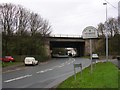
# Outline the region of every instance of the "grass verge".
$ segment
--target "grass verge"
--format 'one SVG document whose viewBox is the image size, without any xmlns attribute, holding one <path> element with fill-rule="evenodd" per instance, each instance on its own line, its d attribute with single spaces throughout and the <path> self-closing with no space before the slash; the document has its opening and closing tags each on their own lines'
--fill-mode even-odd
<svg viewBox="0 0 120 90">
<path fill-rule="evenodd" d="M 24 62 L 2 62 L 2 66 L 3 68 L 6 67 L 17 65 L 19 65 L 23 63 Z"/>
<path fill-rule="evenodd" d="M 108 63 L 98 63 L 95 68 L 95 65 L 94 68 L 92 75 L 90 72 L 90 67 L 87 68 L 83 70 L 82 77 L 81 77 L 80 73 L 77 73 L 77 77 L 75 81 L 74 78 L 74 76 L 72 76 L 60 84 L 57 88 L 118 88 L 118 69 L 115 65 L 110 62 L 106 62 Z M 120 74 L 120 71 L 119 72 Z"/>
</svg>

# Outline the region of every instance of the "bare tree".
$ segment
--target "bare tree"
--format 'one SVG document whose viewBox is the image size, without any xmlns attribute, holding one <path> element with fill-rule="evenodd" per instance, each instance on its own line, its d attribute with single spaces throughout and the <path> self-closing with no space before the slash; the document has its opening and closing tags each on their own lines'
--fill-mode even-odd
<svg viewBox="0 0 120 90">
<path fill-rule="evenodd" d="M 40 49 L 41 49 L 41 46 L 39 45 L 43 45 L 45 36 L 49 35 L 51 32 L 51 27 L 48 22 L 48 21 L 43 19 L 41 16 L 36 13 L 31 12 L 28 10 L 19 5 L 10 4 L 4 3 L 6 4 L 0 4 L 0 30 L 2 30 L 3 36 L 3 44 L 4 55 L 6 55 L 12 52 L 17 53 L 21 55 L 25 52 L 30 52 L 30 48 L 31 50 L 32 53 L 36 52 L 39 52 L 40 50 L 37 51 L 37 46 Z M 28 45 L 28 42 L 30 46 L 22 48 L 26 45 L 26 42 Z M 40 38 L 37 36 L 41 36 L 41 39 L 36 41 L 37 38 Z M 15 41 L 11 43 L 12 39 L 16 40 Z M 33 45 L 30 44 L 33 43 Z M 26 36 L 28 37 L 23 37 Z M 31 37 L 34 36 L 36 37 Z M 20 37 L 17 37 L 18 36 Z M 28 39 L 25 39 L 26 38 Z M 33 51 L 34 49 L 34 52 Z"/>
<path fill-rule="evenodd" d="M 118 20 L 114 18 L 109 18 L 107 22 L 105 21 L 104 25 L 103 23 L 99 23 L 98 26 L 98 35 L 101 36 L 105 36 L 106 32 L 106 29 L 108 34 L 111 38 L 112 37 L 117 34 L 119 34 L 120 30 L 119 32 L 118 26 L 119 28 Z"/>
<path fill-rule="evenodd" d="M 18 12 L 16 16 L 17 16 L 16 19 L 16 23 L 17 35 L 21 35 L 19 36 L 26 34 L 29 29 L 29 18 L 30 12 L 23 8 L 19 6 L 19 8 Z"/>
<path fill-rule="evenodd" d="M 101 24 L 98 24 L 98 34 L 99 36 L 103 36 L 104 38 L 105 34 L 105 27 L 103 23 L 99 23 Z"/>
<path fill-rule="evenodd" d="M 11 4 L 3 4 L 1 5 L 0 6 L 0 22 L 2 23 L 0 23 L 2 30 L 3 31 L 5 35 L 12 35 L 14 31 L 14 27 L 15 21 L 14 23 L 15 19 L 16 11 L 16 6 Z"/>
<path fill-rule="evenodd" d="M 46 19 L 45 21 L 44 19 L 43 24 L 41 30 L 42 28 L 41 32 L 42 30 L 41 34 L 45 37 L 45 36 L 49 36 L 51 33 L 51 27 Z"/>
<path fill-rule="evenodd" d="M 16 34 L 21 36 L 22 35 L 27 33 L 30 32 L 31 34 L 32 35 L 36 33 L 40 33 L 44 36 L 49 35 L 51 32 L 51 25 L 50 27 L 48 21 L 43 19 L 42 17 L 41 19 L 41 16 L 37 14 L 32 12 L 32 13 L 21 6 L 19 5 L 20 6 L 16 6 L 12 4 L 1 4 L 0 7 L 0 25 L 3 32 L 7 35 L 12 35 L 13 33 L 17 33 Z"/>
<path fill-rule="evenodd" d="M 43 20 L 39 15 L 35 13 L 31 13 L 30 16 L 30 23 L 29 21 L 30 25 L 30 31 L 32 36 L 35 35 L 35 34 L 40 32 L 41 31 L 42 23 L 43 25 Z"/>
<path fill-rule="evenodd" d="M 117 19 L 113 18 L 109 18 L 107 24 L 107 28 L 109 29 L 107 29 L 109 33 L 109 34 L 112 38 L 115 34 L 119 34 L 118 29 L 118 24 Z"/>
<path fill-rule="evenodd" d="M 31 35 L 34 35 L 35 33 L 39 33 L 43 36 L 46 36 L 50 34 L 51 32 L 51 26 L 49 26 L 49 24 L 47 20 L 43 20 L 43 18 L 41 18 L 38 14 L 32 13 L 31 12 L 30 19 L 30 27 Z"/>
<path fill-rule="evenodd" d="M 120 34 L 120 16 L 118 16 L 118 30 Z"/>
<path fill-rule="evenodd" d="M 5 48 L 4 52 L 6 53 L 4 54 L 8 54 L 8 46 L 9 36 L 13 36 L 14 30 L 15 30 L 14 27 L 15 22 L 13 21 L 15 21 L 15 17 L 17 10 L 16 11 L 16 6 L 11 4 L 1 4 L 0 7 L 0 25 L 3 35 L 2 33 L 3 39 L 3 46 L 4 44 L 3 48 Z"/>
</svg>

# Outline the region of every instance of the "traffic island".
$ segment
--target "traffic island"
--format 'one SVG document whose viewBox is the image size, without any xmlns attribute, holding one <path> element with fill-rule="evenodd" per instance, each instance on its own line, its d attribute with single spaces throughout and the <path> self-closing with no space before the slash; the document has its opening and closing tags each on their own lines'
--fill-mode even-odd
<svg viewBox="0 0 120 90">
<path fill-rule="evenodd" d="M 76 75 L 76 79 L 75 81 L 74 76 L 72 76 L 63 82 L 59 85 L 58 86 L 57 88 L 112 88 L 117 89 L 119 84 L 118 83 L 118 68 L 113 64 L 111 62 L 103 63 L 99 62 L 101 63 L 97 63 L 95 68 L 93 68 L 93 72 L 91 74 L 90 71 L 91 68 L 89 67 L 87 68 L 82 71 L 82 78 L 81 75 L 80 76 L 79 71 Z"/>
</svg>

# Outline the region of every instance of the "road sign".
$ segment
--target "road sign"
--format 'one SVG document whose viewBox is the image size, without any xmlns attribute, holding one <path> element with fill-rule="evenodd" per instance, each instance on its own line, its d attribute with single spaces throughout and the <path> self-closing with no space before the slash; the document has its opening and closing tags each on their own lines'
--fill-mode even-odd
<svg viewBox="0 0 120 90">
<path fill-rule="evenodd" d="M 87 27 L 83 30 L 82 35 L 84 39 L 88 39 L 97 38 L 98 36 L 97 29 L 96 28 L 92 26 L 89 26 Z"/>
<path fill-rule="evenodd" d="M 79 64 L 74 64 L 74 77 L 76 81 L 76 72 L 75 68 L 79 68 L 80 66 L 81 70 L 81 78 L 82 76 L 82 64 L 81 63 Z"/>
<path fill-rule="evenodd" d="M 74 68 L 81 67 L 82 67 L 82 64 L 74 64 Z"/>
<path fill-rule="evenodd" d="M 95 38 L 99 38 L 98 37 L 97 29 L 96 28 L 92 26 L 89 26 L 85 28 L 82 33 L 83 39 L 90 39 L 90 53 L 91 65 L 91 74 L 93 70 L 92 69 L 93 69 L 92 62 L 92 40 L 91 39 Z"/>
</svg>

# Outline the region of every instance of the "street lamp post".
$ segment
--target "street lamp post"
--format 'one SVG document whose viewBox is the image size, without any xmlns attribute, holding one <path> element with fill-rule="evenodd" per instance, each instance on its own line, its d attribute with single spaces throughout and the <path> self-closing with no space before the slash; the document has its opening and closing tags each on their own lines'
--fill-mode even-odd
<svg viewBox="0 0 120 90">
<path fill-rule="evenodd" d="M 106 60 L 107 62 L 108 60 L 108 28 L 106 24 Z M 106 22 L 107 24 L 107 3 L 103 3 L 103 5 L 106 5 Z"/>
</svg>

